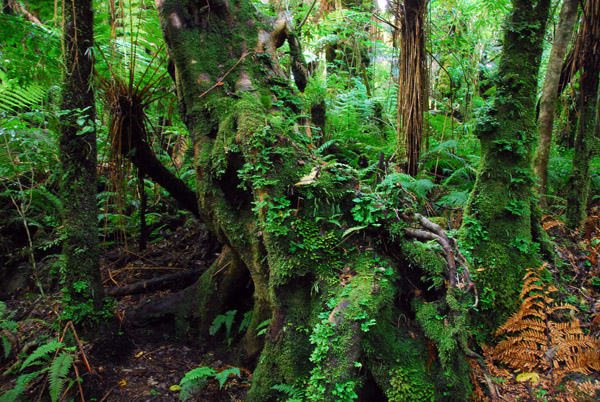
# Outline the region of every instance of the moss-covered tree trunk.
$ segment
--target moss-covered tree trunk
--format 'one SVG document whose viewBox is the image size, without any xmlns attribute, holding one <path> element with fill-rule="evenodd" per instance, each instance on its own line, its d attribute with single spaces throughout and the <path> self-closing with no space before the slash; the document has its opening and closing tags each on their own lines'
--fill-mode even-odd
<svg viewBox="0 0 600 402">
<path fill-rule="evenodd" d="M 63 112 L 60 140 L 60 158 L 63 170 L 62 181 L 62 190 L 64 221 L 66 236 L 64 248 L 66 263 L 63 275 L 66 291 L 64 298 L 66 308 L 65 317 L 88 328 L 96 323 L 104 308 L 104 294 L 99 269 L 99 253 L 96 194 L 97 190 L 97 162 L 95 116 L 95 100 L 92 81 L 93 65 L 93 16 L 91 0 L 67 0 L 64 4 L 63 54 L 64 60 L 64 79 L 61 108 Z"/>
<path fill-rule="evenodd" d="M 314 401 L 347 401 L 360 394 L 365 401 L 386 397 L 393 401 L 465 400 L 469 389 L 468 367 L 463 353 L 466 347 L 466 321 L 471 294 L 454 268 L 454 252 L 447 253 L 447 261 L 427 252 L 420 243 L 411 243 L 406 236 L 441 241 L 440 228 L 431 224 L 427 230 L 406 231 L 408 221 L 417 227 L 427 220 L 406 218 L 399 203 L 405 193 L 395 179 L 388 180 L 391 204 L 385 206 L 370 193 L 361 193 L 353 168 L 339 163 L 325 163 L 312 152 L 311 139 L 295 128 L 300 110 L 306 107 L 284 77 L 277 58 L 277 48 L 287 40 L 290 45 L 297 88 L 304 89 L 304 69 L 300 45 L 287 20 L 261 17 L 249 1 L 157 0 L 157 6 L 169 55 L 173 61 L 180 112 L 193 138 L 196 162 L 199 216 L 225 246 L 225 253 L 195 284 L 170 301 L 162 301 L 162 307 L 180 320 L 192 318 L 203 337 L 216 316 L 235 309 L 249 319 L 242 336 L 231 335 L 243 360 L 256 364 L 248 401 L 275 401 L 278 385 Z M 365 220 L 374 222 L 380 216 L 387 229 L 372 230 L 359 224 Z M 390 221 L 383 220 L 385 207 L 390 214 Z M 159 310 L 148 311 L 147 317 L 160 314 Z M 435 279 L 433 283 L 421 279 L 423 275 Z M 445 278 L 451 285 L 446 293 Z"/>
<path fill-rule="evenodd" d="M 573 156 L 573 167 L 567 190 L 567 207 L 565 217 L 566 225 L 573 229 L 578 229 L 583 224 L 586 214 L 590 177 L 590 162 L 598 147 L 593 144 L 599 140 L 595 136 L 600 68 L 600 0 L 588 0 L 585 4 L 575 54 L 579 58 L 580 74 L 579 83 L 580 91 L 579 106 L 580 110 Z"/>
<path fill-rule="evenodd" d="M 506 319 L 516 306 L 525 269 L 536 263 L 540 246 L 538 242 L 540 234 L 533 193 L 532 153 L 536 143 L 535 108 L 537 80 L 546 23 L 551 2 L 547 0 L 515 0 L 505 28 L 502 58 L 499 67 L 496 99 L 485 115 L 480 117 L 477 134 L 481 142 L 481 160 L 475 185 L 466 209 L 462 230 L 462 239 L 480 270 L 477 276 L 483 309 L 481 323 L 486 327 L 488 332 Z"/>
</svg>

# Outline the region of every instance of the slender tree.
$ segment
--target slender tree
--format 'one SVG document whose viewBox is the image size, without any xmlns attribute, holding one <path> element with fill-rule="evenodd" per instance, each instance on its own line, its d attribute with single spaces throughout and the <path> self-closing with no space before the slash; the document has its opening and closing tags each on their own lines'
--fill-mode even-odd
<svg viewBox="0 0 600 402">
<path fill-rule="evenodd" d="M 547 19 L 549 14 L 551 0 L 515 0 L 505 28 L 502 58 L 499 66 L 496 99 L 485 115 L 480 118 L 476 133 L 481 142 L 481 159 L 475 185 L 468 202 L 462 228 L 462 239 L 480 270 L 478 274 L 479 288 L 482 295 L 482 309 L 493 309 L 495 314 L 489 318 L 489 312 L 481 315 L 481 322 L 490 330 L 502 322 L 516 307 L 522 278 L 527 267 L 537 264 L 536 257 L 542 238 L 533 198 L 533 184 L 532 157 L 536 140 L 535 111 L 537 80 Z"/>
<path fill-rule="evenodd" d="M 538 130 L 539 144 L 536 150 L 534 161 L 534 169 L 539 181 L 540 206 L 544 208 L 547 204 L 546 198 L 548 171 L 548 164 L 556 106 L 558 95 L 558 89 L 562 66 L 568 45 L 573 34 L 573 30 L 576 20 L 579 0 L 565 0 L 562 6 L 560 14 L 560 21 L 554 39 L 553 45 L 551 51 L 544 83 L 544 89 L 540 101 L 540 110 L 538 118 Z"/>
<path fill-rule="evenodd" d="M 426 71 L 425 32 L 424 22 L 427 9 L 427 0 L 406 0 L 396 3 L 395 13 L 400 29 L 400 51 L 397 106 L 398 110 L 398 131 L 397 140 L 399 149 L 404 151 L 399 154 L 399 158 L 406 158 L 406 172 L 413 176 L 417 174 L 423 135 L 423 122 L 426 92 L 426 88 L 428 83 Z"/>
<path fill-rule="evenodd" d="M 595 152 L 593 145 L 597 113 L 596 107 L 598 95 L 600 68 L 600 0 L 588 0 L 584 3 L 582 21 L 574 55 L 580 60 L 576 65 L 580 66 L 579 86 L 580 90 L 579 101 L 579 116 L 573 158 L 573 167 L 567 190 L 567 206 L 565 218 L 567 226 L 573 229 L 579 228 L 585 219 L 590 179 L 590 162 Z"/>
<path fill-rule="evenodd" d="M 60 137 L 60 158 L 63 170 L 62 181 L 62 195 L 64 202 L 64 223 L 66 234 L 64 249 L 66 261 L 63 277 L 66 290 L 64 298 L 66 308 L 65 315 L 85 328 L 94 324 L 105 307 L 104 294 L 99 269 L 99 248 L 97 222 L 98 211 L 96 202 L 97 182 L 97 159 L 95 117 L 95 97 L 92 85 L 93 63 L 93 21 L 92 0 L 65 0 L 63 7 L 63 42 L 64 72 L 61 108 L 64 112 Z"/>
</svg>

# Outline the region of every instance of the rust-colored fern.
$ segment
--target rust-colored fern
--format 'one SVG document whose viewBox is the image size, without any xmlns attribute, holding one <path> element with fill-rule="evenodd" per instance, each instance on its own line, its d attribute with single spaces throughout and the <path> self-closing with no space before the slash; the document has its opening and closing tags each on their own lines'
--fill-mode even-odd
<svg viewBox="0 0 600 402">
<path fill-rule="evenodd" d="M 600 339 L 583 334 L 579 320 L 573 316 L 577 308 L 569 304 L 556 301 L 551 294 L 558 290 L 552 285 L 541 280 L 540 275 L 546 266 L 527 270 L 521 295 L 522 303 L 520 309 L 497 330 L 496 336 L 506 335 L 491 352 L 492 357 L 512 368 L 528 372 L 533 371 L 550 373 L 556 383 L 566 374 L 572 372 L 590 374 L 594 371 L 600 371 Z"/>
</svg>

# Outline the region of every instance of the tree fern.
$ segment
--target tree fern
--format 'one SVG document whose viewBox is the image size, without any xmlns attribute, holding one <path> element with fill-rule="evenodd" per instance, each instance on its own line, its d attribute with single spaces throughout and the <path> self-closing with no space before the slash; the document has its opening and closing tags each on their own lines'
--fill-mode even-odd
<svg viewBox="0 0 600 402">
<path fill-rule="evenodd" d="M 40 346 L 25 360 L 21 366 L 20 371 L 22 371 L 26 368 L 32 365 L 37 364 L 42 364 L 37 360 L 42 359 L 47 360 L 50 354 L 54 352 L 60 348 L 64 346 L 64 344 L 55 340 L 54 340 Z"/>
<path fill-rule="evenodd" d="M 49 371 L 49 389 L 51 398 L 53 402 L 57 401 L 67 381 L 67 376 L 74 357 L 70 352 L 62 351 L 54 360 Z"/>
</svg>

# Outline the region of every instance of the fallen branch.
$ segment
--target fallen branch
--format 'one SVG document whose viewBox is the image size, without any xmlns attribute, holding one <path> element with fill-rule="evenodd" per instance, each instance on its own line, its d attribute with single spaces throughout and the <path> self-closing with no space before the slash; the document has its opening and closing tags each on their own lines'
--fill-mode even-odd
<svg viewBox="0 0 600 402">
<path fill-rule="evenodd" d="M 193 270 L 191 271 L 180 272 L 173 274 L 171 274 L 156 278 L 154 278 L 144 281 L 121 287 L 107 289 L 106 292 L 107 296 L 118 297 L 142 293 L 159 289 L 169 286 L 179 281 L 198 278 L 204 270 Z"/>
</svg>

